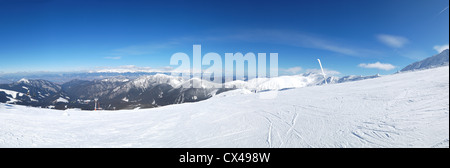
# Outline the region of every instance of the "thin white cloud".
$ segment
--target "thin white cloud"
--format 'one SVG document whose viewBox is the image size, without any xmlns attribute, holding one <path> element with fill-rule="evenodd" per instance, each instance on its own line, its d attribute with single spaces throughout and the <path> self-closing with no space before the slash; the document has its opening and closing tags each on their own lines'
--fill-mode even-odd
<svg viewBox="0 0 450 168">
<path fill-rule="evenodd" d="M 449 9 L 449 6 L 448 6 L 440 12 L 439 15 L 441 15 L 441 14 Z"/>
<path fill-rule="evenodd" d="M 168 71 L 166 72 L 171 71 L 174 69 L 174 68 L 170 66 L 166 66 L 158 68 L 164 71 Z"/>
<path fill-rule="evenodd" d="M 298 66 L 297 67 L 293 67 L 286 69 L 279 69 L 282 71 L 292 74 L 297 74 L 302 71 L 302 68 Z"/>
<path fill-rule="evenodd" d="M 395 66 L 391 64 L 385 63 L 375 62 L 377 63 L 368 63 L 370 64 L 362 63 L 357 66 L 364 68 L 368 68 L 377 69 L 384 70 L 388 71 L 396 68 Z"/>
<path fill-rule="evenodd" d="M 133 65 L 121 65 L 123 66 L 119 66 L 119 68 L 132 69 L 139 68 L 137 66 Z M 148 68 L 152 68 L 150 67 L 145 67 Z"/>
<path fill-rule="evenodd" d="M 117 56 L 113 57 L 105 57 L 103 58 L 108 59 L 117 60 L 122 58 L 120 56 Z"/>
<path fill-rule="evenodd" d="M 267 42 L 272 43 L 276 43 L 293 46 L 300 47 L 311 48 L 329 51 L 341 54 L 353 56 L 362 56 L 358 49 L 351 48 L 331 41 L 331 40 L 320 37 L 313 35 L 308 34 L 289 31 L 271 30 L 251 30 L 253 31 L 243 33 L 244 35 L 233 36 L 238 37 L 242 40 L 253 40 Z"/>
<path fill-rule="evenodd" d="M 368 55 L 372 55 L 376 52 L 370 50 L 358 48 L 350 45 L 346 45 L 342 42 L 337 42 L 331 39 L 334 37 L 324 37 L 320 35 L 315 35 L 311 34 L 287 30 L 261 29 L 253 29 L 251 30 L 240 30 L 233 33 L 235 34 L 230 34 L 218 36 L 211 36 L 204 38 L 196 38 L 200 41 L 232 41 L 234 42 L 239 41 L 257 43 L 264 43 L 279 44 L 297 47 L 316 49 L 328 51 L 345 55 L 360 57 L 365 57 Z"/>
<path fill-rule="evenodd" d="M 148 73 L 157 72 L 170 72 L 173 68 L 168 66 L 164 67 L 157 68 L 147 67 L 140 67 L 133 65 L 122 65 L 124 66 L 114 67 L 100 67 L 96 70 L 88 71 L 92 73 L 94 72 L 101 73 L 131 73 L 144 72 Z"/>
<path fill-rule="evenodd" d="M 379 34 L 381 35 L 377 35 L 377 39 L 384 44 L 390 47 L 395 48 L 401 48 L 410 41 L 407 38 L 399 36 L 390 35 L 384 34 Z"/>
<path fill-rule="evenodd" d="M 296 31 L 283 30 L 261 29 L 257 30 L 251 29 L 253 30 L 240 30 L 231 34 L 221 33 L 223 35 L 216 35 L 203 37 L 201 36 L 190 36 L 175 38 L 159 44 L 141 45 L 135 45 L 113 50 L 110 55 L 115 56 L 125 56 L 140 55 L 153 54 L 158 51 L 164 49 L 173 48 L 181 44 L 190 44 L 202 42 L 204 43 L 212 41 L 230 41 L 234 42 L 239 41 L 243 42 L 280 44 L 297 47 L 309 48 L 323 50 L 350 56 L 361 57 L 366 57 L 370 55 L 379 54 L 377 51 L 359 48 L 350 45 L 346 45 L 341 42 L 330 40 L 331 38 L 305 33 L 296 32 Z"/>
<path fill-rule="evenodd" d="M 440 53 L 445 50 L 448 49 L 449 49 L 449 44 L 445 44 L 447 45 L 438 45 L 434 46 L 434 49 L 439 53 Z"/>
</svg>

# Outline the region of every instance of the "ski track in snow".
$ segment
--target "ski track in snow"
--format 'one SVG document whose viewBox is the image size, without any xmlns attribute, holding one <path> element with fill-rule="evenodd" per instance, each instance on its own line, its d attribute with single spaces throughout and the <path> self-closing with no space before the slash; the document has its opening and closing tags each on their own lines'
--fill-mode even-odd
<svg viewBox="0 0 450 168">
<path fill-rule="evenodd" d="M 151 109 L 112 111 L 86 111 L 70 110 L 62 111 L 3 104 L 0 104 L 0 147 L 265 147 L 331 147 L 335 148 L 348 147 L 449 147 L 449 66 L 439 68 L 391 75 L 374 79 L 345 83 L 285 90 L 278 92 L 278 97 L 271 100 L 259 99 L 259 93 L 239 94 L 242 90 L 231 91 L 201 102 L 180 104 Z"/>
</svg>

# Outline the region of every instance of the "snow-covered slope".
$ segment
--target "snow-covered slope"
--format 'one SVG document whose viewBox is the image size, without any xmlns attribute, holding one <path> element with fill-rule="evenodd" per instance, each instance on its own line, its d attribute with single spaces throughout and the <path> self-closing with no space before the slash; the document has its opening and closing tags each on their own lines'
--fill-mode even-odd
<svg viewBox="0 0 450 168">
<path fill-rule="evenodd" d="M 24 95 L 23 93 L 18 92 L 9 90 L 1 89 L 0 90 L 0 102 L 7 103 L 13 103 L 19 101 L 16 98 L 19 96 L 20 97 Z"/>
<path fill-rule="evenodd" d="M 323 77 L 319 78 L 315 78 L 307 77 L 301 75 L 298 75 L 294 76 L 283 76 L 271 78 L 260 78 L 252 79 L 246 82 L 244 81 L 235 81 L 229 82 L 225 84 L 227 87 L 233 88 L 233 87 L 251 90 L 254 91 L 276 90 L 279 90 L 287 88 L 296 88 L 305 87 L 312 84 L 319 80 L 323 80 Z"/>
<path fill-rule="evenodd" d="M 260 94 L 267 94 L 272 92 L 253 93 L 243 89 L 226 92 L 205 101 L 167 106 L 153 109 L 113 111 L 84 111 L 70 110 L 62 111 L 0 104 L 0 147 L 445 147 L 449 148 L 449 66 L 438 68 L 397 74 L 359 81 L 338 84 L 307 87 L 280 91 L 275 99 L 260 99 Z"/>
<path fill-rule="evenodd" d="M 225 86 L 229 88 L 234 88 L 245 89 L 258 92 L 260 91 L 275 90 L 279 90 L 295 88 L 299 88 L 303 87 L 320 85 L 325 84 L 325 81 L 322 74 L 314 73 L 304 73 L 304 74 L 288 76 L 282 76 L 270 78 L 258 78 L 252 79 L 248 81 L 244 81 L 238 80 L 225 83 Z M 369 76 L 357 76 L 353 75 L 351 76 L 337 77 L 333 76 L 327 77 L 327 83 L 332 84 L 363 80 L 375 78 L 380 77 L 379 75 Z"/>
<path fill-rule="evenodd" d="M 183 83 L 183 79 L 178 77 L 175 77 L 163 74 L 155 74 L 157 75 L 144 76 L 134 80 L 130 83 L 135 87 L 142 88 L 146 88 L 150 86 L 150 85 L 165 84 L 172 85 L 170 86 L 174 87 L 178 86 L 182 81 Z"/>
<path fill-rule="evenodd" d="M 16 98 L 17 96 L 21 96 L 24 94 L 19 92 L 9 90 L 1 89 L 0 88 L 0 92 L 5 92 L 7 95 L 11 95 L 12 98 Z"/>
<path fill-rule="evenodd" d="M 401 71 L 410 71 L 414 70 L 427 69 L 442 66 L 448 66 L 449 64 L 449 50 L 447 49 L 436 55 L 425 59 L 421 61 L 416 62 L 409 65 L 402 69 Z"/>
</svg>

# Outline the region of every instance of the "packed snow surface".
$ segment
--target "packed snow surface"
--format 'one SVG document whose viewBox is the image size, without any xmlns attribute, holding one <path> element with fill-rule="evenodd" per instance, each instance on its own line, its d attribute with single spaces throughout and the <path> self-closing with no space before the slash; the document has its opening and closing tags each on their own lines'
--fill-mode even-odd
<svg viewBox="0 0 450 168">
<path fill-rule="evenodd" d="M 260 99 L 260 94 L 267 94 L 273 91 L 255 93 L 242 89 L 223 93 L 205 101 L 167 106 L 151 109 L 112 111 L 90 111 L 68 110 L 64 111 L 0 104 L 0 147 L 272 147 L 432 147 L 449 147 L 449 66 L 438 68 L 390 75 L 360 81 L 283 90 L 278 92 L 276 99 Z"/>
</svg>

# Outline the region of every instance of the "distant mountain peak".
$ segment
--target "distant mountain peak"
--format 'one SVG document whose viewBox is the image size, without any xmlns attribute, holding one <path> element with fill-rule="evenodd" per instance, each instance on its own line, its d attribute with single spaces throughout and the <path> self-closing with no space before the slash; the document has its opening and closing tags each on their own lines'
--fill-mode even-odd
<svg viewBox="0 0 450 168">
<path fill-rule="evenodd" d="M 27 79 L 25 78 L 23 78 L 18 81 L 16 82 L 19 83 L 26 83 L 27 84 L 31 82 Z"/>
<path fill-rule="evenodd" d="M 417 62 L 411 64 L 407 66 L 401 70 L 402 72 L 407 71 L 419 70 L 424 69 L 428 69 L 442 66 L 446 66 L 449 65 L 449 49 L 447 49 L 438 54 L 433 56 Z"/>
</svg>

